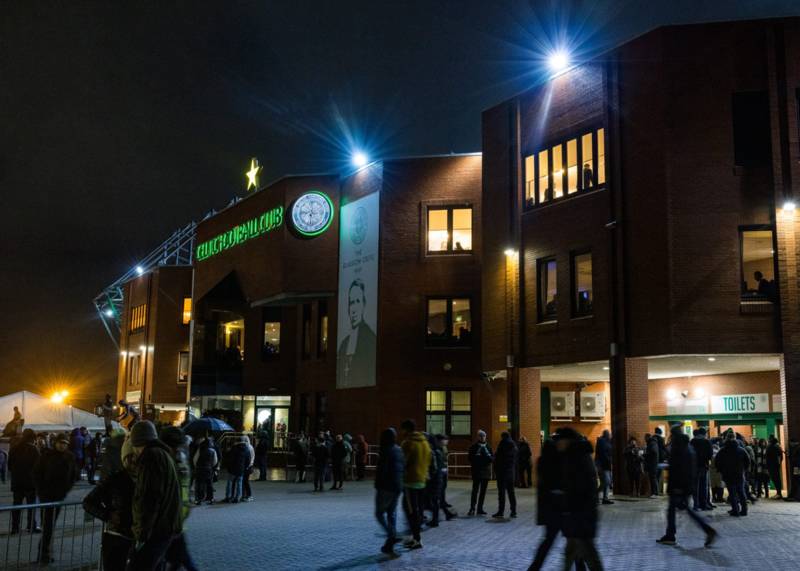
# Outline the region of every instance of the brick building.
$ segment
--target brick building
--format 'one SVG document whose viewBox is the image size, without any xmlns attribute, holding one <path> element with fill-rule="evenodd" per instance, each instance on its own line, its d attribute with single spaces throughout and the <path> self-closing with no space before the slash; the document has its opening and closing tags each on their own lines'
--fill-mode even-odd
<svg viewBox="0 0 800 571">
<path fill-rule="evenodd" d="M 618 468 L 625 441 L 677 420 L 689 430 L 704 423 L 714 435 L 730 426 L 747 433 L 800 436 L 800 364 L 798 360 L 798 217 L 792 206 L 794 180 L 800 175 L 798 139 L 798 97 L 800 81 L 800 18 L 663 27 L 641 36 L 486 111 L 483 116 L 483 214 L 497 223 L 483 225 L 483 308 L 507 308 L 482 314 L 484 369 L 506 370 L 505 392 L 514 430 L 528 435 L 569 423 L 592 438 L 605 428 L 613 429 Z"/>
</svg>

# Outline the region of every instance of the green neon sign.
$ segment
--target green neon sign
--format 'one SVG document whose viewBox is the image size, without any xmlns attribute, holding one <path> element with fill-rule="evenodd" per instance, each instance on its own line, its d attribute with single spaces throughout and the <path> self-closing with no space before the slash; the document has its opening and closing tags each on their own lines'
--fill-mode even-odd
<svg viewBox="0 0 800 571">
<path fill-rule="evenodd" d="M 278 206 L 256 217 L 239 224 L 209 240 L 197 246 L 195 256 L 197 261 L 201 261 L 266 233 L 280 226 L 283 222 L 284 206 Z"/>
</svg>

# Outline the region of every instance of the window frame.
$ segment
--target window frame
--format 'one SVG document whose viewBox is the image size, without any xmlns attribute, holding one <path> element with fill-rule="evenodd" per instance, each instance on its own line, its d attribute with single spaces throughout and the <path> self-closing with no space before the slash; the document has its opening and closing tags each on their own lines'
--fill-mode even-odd
<svg viewBox="0 0 800 571">
<path fill-rule="evenodd" d="M 425 412 L 424 416 L 425 420 L 425 430 L 428 431 L 428 416 L 434 414 L 443 416 L 445 429 L 444 434 L 451 438 L 469 438 L 471 435 L 473 424 L 474 395 L 472 389 L 467 387 L 445 387 L 436 386 L 424 388 Z M 453 411 L 452 396 L 453 392 L 465 392 L 469 394 L 470 402 L 470 407 L 468 412 L 458 411 Z M 428 392 L 445 392 L 445 411 L 429 411 L 428 406 Z M 468 434 L 453 435 L 452 430 L 452 416 L 469 417 L 470 423 L 470 430 Z"/>
<path fill-rule="evenodd" d="M 129 326 L 129 333 L 139 332 L 147 327 L 147 316 L 148 304 L 144 303 L 131 307 L 131 316 Z"/>
<path fill-rule="evenodd" d="M 437 202 L 424 203 L 423 214 L 423 219 L 422 246 L 424 254 L 431 257 L 472 255 L 475 251 L 474 247 L 475 237 L 475 210 L 474 205 L 470 202 L 449 202 L 447 203 Z M 447 214 L 448 250 L 430 250 L 429 245 L 429 213 L 436 210 L 445 210 Z M 456 250 L 454 247 L 453 236 L 453 210 L 469 209 L 470 213 L 470 218 L 471 246 L 469 249 Z"/>
<path fill-rule="evenodd" d="M 469 349 L 473 347 L 473 336 L 475 329 L 474 308 L 472 296 L 466 295 L 429 295 L 424 298 L 424 348 L 443 349 Z M 470 335 L 469 343 L 465 344 L 435 343 L 430 343 L 428 332 L 429 306 L 429 301 L 446 301 L 446 321 L 447 331 L 452 332 L 453 320 L 453 315 L 452 302 L 455 300 L 468 300 L 470 309 L 470 327 L 469 331 Z"/>
<path fill-rule="evenodd" d="M 189 377 L 191 373 L 191 368 L 190 351 L 178 351 L 178 359 L 177 382 L 178 384 L 183 385 L 187 384 Z M 184 355 L 186 355 L 187 361 L 187 373 L 186 380 L 181 380 L 181 360 Z"/>
<path fill-rule="evenodd" d="M 594 255 L 590 248 L 575 250 L 570 252 L 570 276 L 571 310 L 571 317 L 574 319 L 593 316 L 594 294 Z M 592 310 L 582 312 L 578 310 L 578 304 L 577 297 L 578 291 L 577 274 L 577 257 L 589 254 L 592 267 L 591 282 L 592 290 Z"/>
<path fill-rule="evenodd" d="M 193 310 L 193 302 L 192 297 L 188 296 L 184 296 L 183 298 L 181 314 L 181 324 L 184 326 L 189 326 L 191 322 Z M 187 308 L 187 300 L 188 302 L 188 311 Z"/>
<path fill-rule="evenodd" d="M 744 233 L 751 231 L 770 231 L 772 235 L 772 261 L 773 279 L 777 289 L 779 285 L 777 267 L 777 255 L 776 232 L 775 227 L 770 224 L 751 224 L 749 225 L 741 225 L 737 227 L 739 243 L 738 261 L 739 269 L 739 301 L 740 307 L 747 302 L 757 302 L 774 306 L 780 304 L 780 294 L 779 289 L 775 290 L 775 300 L 765 299 L 755 299 L 749 300 L 744 297 L 740 287 L 745 283 L 744 264 Z"/>
<path fill-rule="evenodd" d="M 262 361 L 274 361 L 280 359 L 284 349 L 283 344 L 284 331 L 283 312 L 276 308 L 269 308 L 262 312 L 261 319 L 261 349 Z M 275 353 L 268 353 L 266 350 L 266 325 L 269 323 L 278 323 L 280 331 L 279 336 L 278 351 Z"/>
<path fill-rule="evenodd" d="M 552 323 L 558 321 L 558 298 L 556 298 L 556 308 L 555 313 L 551 314 L 545 313 L 547 291 L 546 284 L 544 288 L 542 287 L 543 279 L 542 269 L 546 267 L 549 262 L 555 262 L 556 266 L 556 297 L 558 294 L 558 260 L 556 255 L 551 255 L 537 258 L 536 263 L 537 305 L 537 323 Z"/>
<path fill-rule="evenodd" d="M 608 129 L 601 123 L 594 123 L 572 131 L 566 135 L 551 138 L 546 143 L 538 145 L 529 152 L 523 153 L 521 164 L 525 167 L 527 158 L 533 157 L 534 174 L 529 178 L 526 171 L 522 177 L 524 186 L 523 191 L 525 209 L 530 209 L 544 206 L 584 194 L 605 189 L 607 184 L 608 170 L 604 164 L 605 179 L 603 183 L 598 182 L 599 174 L 599 157 L 598 132 L 602 129 L 604 138 L 604 163 L 607 162 L 608 151 L 607 136 Z M 587 134 L 591 134 L 592 148 L 592 159 L 594 184 L 589 187 L 584 187 L 583 180 L 583 167 L 584 161 L 582 139 Z M 569 194 L 568 158 L 568 142 L 576 140 L 576 150 L 578 171 L 577 190 Z M 555 198 L 554 191 L 553 154 L 552 150 L 557 147 L 561 147 L 562 163 L 562 196 Z M 547 177 L 550 199 L 542 200 L 539 186 L 541 175 L 539 153 L 547 152 L 548 173 Z M 526 183 L 529 179 L 533 186 L 533 193 L 529 197 Z"/>
</svg>

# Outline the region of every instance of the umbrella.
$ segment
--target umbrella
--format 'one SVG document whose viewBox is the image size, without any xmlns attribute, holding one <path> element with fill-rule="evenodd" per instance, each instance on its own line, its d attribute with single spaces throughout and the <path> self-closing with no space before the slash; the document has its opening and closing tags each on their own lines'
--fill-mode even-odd
<svg viewBox="0 0 800 571">
<path fill-rule="evenodd" d="M 225 422 L 219 419 L 212 417 L 203 417 L 198 419 L 194 420 L 184 427 L 184 433 L 191 435 L 200 434 L 208 432 L 220 432 L 233 431 L 233 428 Z"/>
</svg>

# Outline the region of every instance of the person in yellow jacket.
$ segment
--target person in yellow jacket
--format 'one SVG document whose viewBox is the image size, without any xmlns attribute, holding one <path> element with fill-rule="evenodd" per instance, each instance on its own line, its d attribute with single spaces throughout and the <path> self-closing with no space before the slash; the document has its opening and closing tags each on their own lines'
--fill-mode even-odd
<svg viewBox="0 0 800 571">
<path fill-rule="evenodd" d="M 423 514 L 423 500 L 431 457 L 431 450 L 426 438 L 422 433 L 417 431 L 413 420 L 407 419 L 401 425 L 404 437 L 401 447 L 405 458 L 404 481 L 404 496 L 403 507 L 412 531 L 412 538 L 404 543 L 405 547 L 412 549 L 422 548 L 421 537 L 421 529 Z"/>
</svg>

